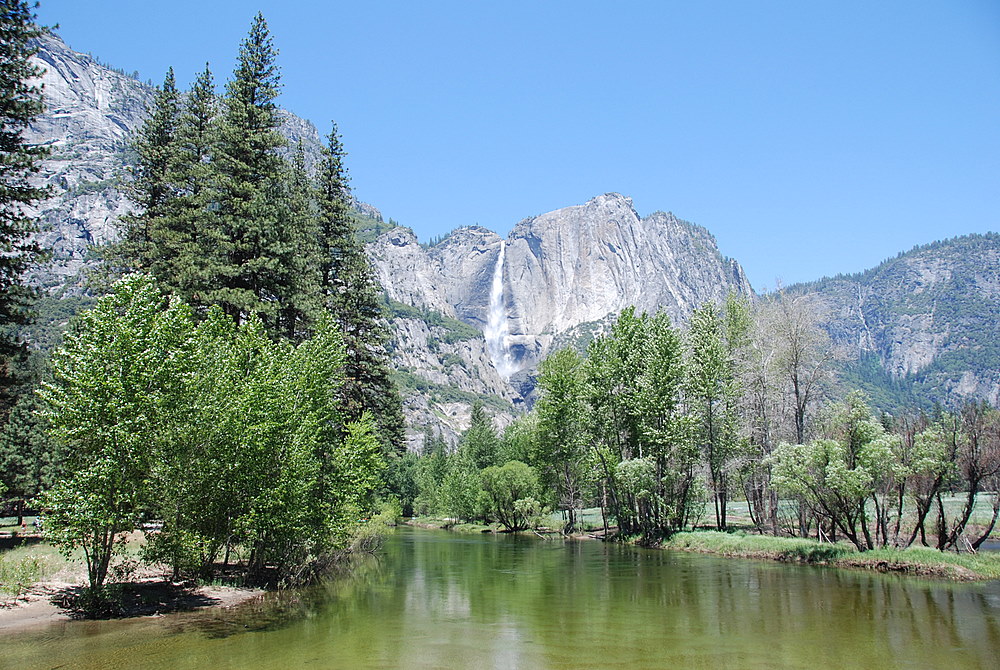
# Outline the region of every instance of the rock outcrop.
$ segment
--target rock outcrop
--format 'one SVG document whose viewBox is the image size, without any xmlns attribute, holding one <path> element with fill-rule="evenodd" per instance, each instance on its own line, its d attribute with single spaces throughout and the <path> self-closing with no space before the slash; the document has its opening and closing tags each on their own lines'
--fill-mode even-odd
<svg viewBox="0 0 1000 670">
<path fill-rule="evenodd" d="M 145 117 L 152 98 L 152 89 L 128 75 L 101 65 L 90 56 L 72 51 L 55 34 L 40 37 L 36 63 L 45 69 L 43 76 L 45 111 L 24 134 L 28 142 L 49 146 L 51 156 L 42 163 L 39 179 L 51 189 L 52 197 L 38 206 L 36 213 L 40 220 L 40 242 L 53 253 L 52 264 L 32 274 L 31 280 L 49 290 L 78 287 L 89 247 L 116 239 L 115 219 L 130 210 L 130 206 L 118 187 L 128 159 L 129 138 Z"/>
<path fill-rule="evenodd" d="M 660 211 L 641 219 L 628 198 L 615 193 L 598 196 L 587 203 L 550 212 L 518 223 L 506 240 L 481 227 L 460 228 L 429 249 L 422 247 L 408 229 L 396 229 L 380 237 L 369 249 L 379 276 L 391 299 L 453 316 L 485 332 L 490 316 L 490 302 L 497 263 L 504 245 L 500 310 L 507 323 L 506 349 L 512 354 L 514 372 L 533 367 L 547 353 L 556 337 L 586 323 L 599 322 L 631 305 L 642 311 L 666 310 L 676 323 L 684 322 L 693 309 L 707 300 L 721 300 L 730 289 L 747 295 L 752 291 L 738 263 L 722 257 L 712 236 L 705 229 Z"/>
<path fill-rule="evenodd" d="M 593 199 L 583 205 L 565 208 L 520 222 L 509 235 L 504 272 L 504 301 L 510 321 L 510 347 L 517 371 L 533 366 L 548 352 L 555 337 L 584 323 L 601 321 L 631 305 L 649 313 L 664 309 L 675 323 L 683 323 L 696 307 L 709 300 L 721 300 L 729 290 L 750 295 L 751 289 L 739 265 L 722 257 L 713 238 L 704 228 L 682 221 L 669 213 L 657 212 L 641 219 L 628 198 L 613 192 Z"/>
</svg>

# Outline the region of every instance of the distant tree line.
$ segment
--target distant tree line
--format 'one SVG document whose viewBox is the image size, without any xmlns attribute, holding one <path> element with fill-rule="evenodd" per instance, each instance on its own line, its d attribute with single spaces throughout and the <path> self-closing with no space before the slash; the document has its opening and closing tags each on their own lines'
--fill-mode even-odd
<svg viewBox="0 0 1000 670">
<path fill-rule="evenodd" d="M 916 542 L 942 549 L 976 549 L 989 536 L 1000 512 L 1000 413 L 981 403 L 969 403 L 956 410 L 894 417 L 874 414 L 863 395 L 856 391 L 838 403 L 827 400 L 833 350 L 807 298 L 779 294 L 754 304 L 732 295 L 721 304 L 709 302 L 694 311 L 685 330 L 674 328 L 665 314 L 637 315 L 632 308 L 622 312 L 607 334 L 594 338 L 583 355 L 570 348 L 555 351 L 540 364 L 539 397 L 534 409 L 497 436 L 480 407 L 454 455 L 438 443 L 413 464 L 415 512 L 465 519 L 490 519 L 514 529 L 491 501 L 495 468 L 517 468 L 522 506 L 536 514 L 540 506 L 563 511 L 566 532 L 579 529 L 579 509 L 600 507 L 605 526 L 614 525 L 619 536 L 651 542 L 704 522 L 726 531 L 732 500 L 745 504 L 750 524 L 761 532 L 848 540 L 860 550 L 908 546 Z M 977 500 L 988 499 L 993 511 L 985 525 L 970 526 Z"/>
</svg>

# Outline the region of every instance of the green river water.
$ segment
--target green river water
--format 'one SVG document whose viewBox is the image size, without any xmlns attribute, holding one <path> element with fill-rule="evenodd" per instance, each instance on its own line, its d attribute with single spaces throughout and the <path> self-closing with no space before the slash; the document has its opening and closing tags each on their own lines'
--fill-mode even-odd
<svg viewBox="0 0 1000 670">
<path fill-rule="evenodd" d="M 71 622 L 9 636 L 3 640 L 0 667 L 21 668 L 275 669 L 280 668 L 715 668 L 1000 668 L 1000 584 L 951 584 L 825 568 L 718 558 L 585 541 L 569 542 L 523 537 L 465 535 L 401 528 L 390 537 L 380 557 L 362 562 L 351 575 L 299 592 L 268 595 L 263 601 L 224 611 L 206 611 L 127 621 Z"/>
</svg>

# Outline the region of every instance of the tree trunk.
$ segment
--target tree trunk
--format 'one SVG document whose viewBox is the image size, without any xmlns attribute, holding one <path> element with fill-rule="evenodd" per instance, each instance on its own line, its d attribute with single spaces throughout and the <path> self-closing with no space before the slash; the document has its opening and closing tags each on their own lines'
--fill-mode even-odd
<svg viewBox="0 0 1000 670">
<path fill-rule="evenodd" d="M 1000 492 L 994 494 L 993 509 L 991 520 L 988 526 L 981 536 L 973 542 L 971 546 L 974 551 L 977 551 L 982 544 L 991 534 L 996 525 L 998 518 L 1000 515 Z"/>
</svg>

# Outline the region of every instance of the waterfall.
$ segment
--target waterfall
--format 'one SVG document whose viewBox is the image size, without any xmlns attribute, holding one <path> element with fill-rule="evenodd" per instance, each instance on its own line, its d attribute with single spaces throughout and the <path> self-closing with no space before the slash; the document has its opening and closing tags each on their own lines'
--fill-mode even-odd
<svg viewBox="0 0 1000 670">
<path fill-rule="evenodd" d="M 493 275 L 490 294 L 488 320 L 484 333 L 489 353 L 496 369 L 501 377 L 505 379 L 509 378 L 515 370 L 507 345 L 508 330 L 507 319 L 503 296 L 503 267 L 505 255 L 505 243 L 502 239 Z"/>
</svg>

